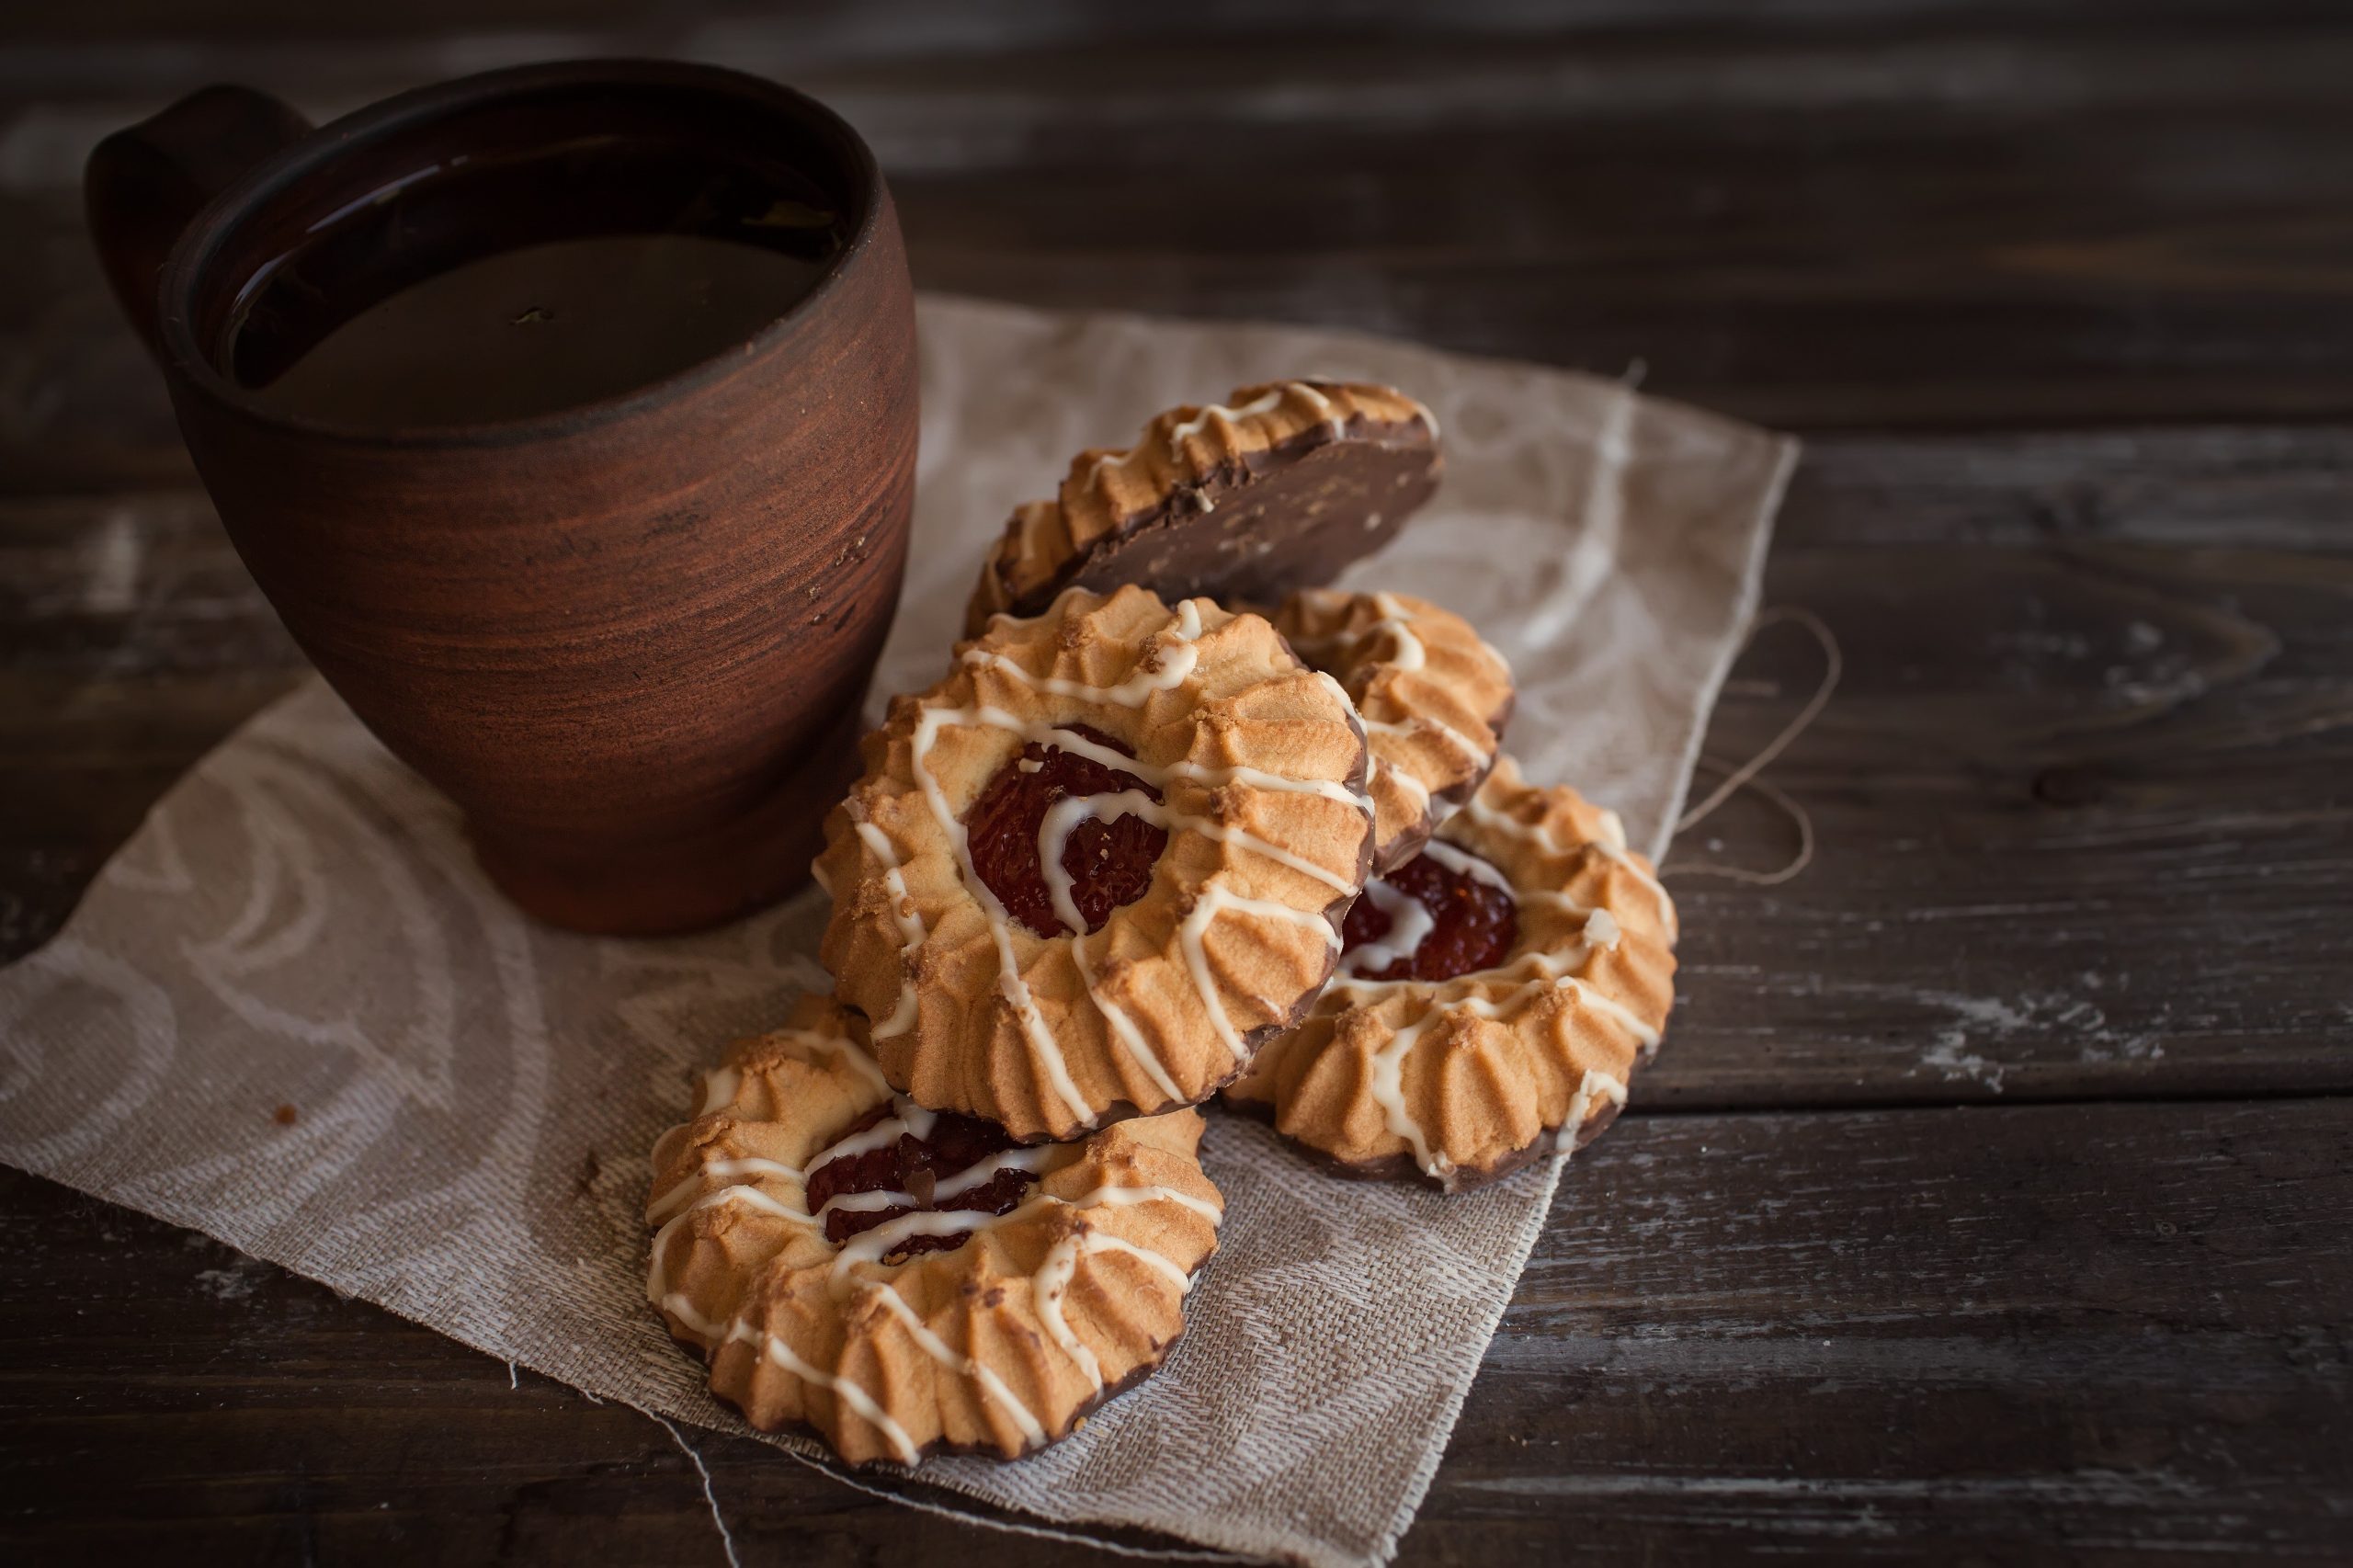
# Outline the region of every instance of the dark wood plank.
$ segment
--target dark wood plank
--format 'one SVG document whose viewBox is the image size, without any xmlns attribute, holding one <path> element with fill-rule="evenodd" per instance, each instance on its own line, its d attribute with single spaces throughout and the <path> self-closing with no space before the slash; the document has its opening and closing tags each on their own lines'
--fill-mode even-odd
<svg viewBox="0 0 2353 1568">
<path fill-rule="evenodd" d="M 2341 213 L 2353 198 L 2353 26 L 2292 17 L 2224 31 L 2184 21 L 2007 35 L 1941 19 L 1747 34 L 1704 28 L 1416 40 L 1216 37 L 1149 48 L 1008 40 L 913 55 L 869 43 L 806 43 L 790 25 L 722 27 L 667 43 L 799 80 L 836 102 L 870 134 L 892 176 L 919 283 L 1035 302 L 1333 323 L 1615 373 L 1642 359 L 1654 389 L 1792 428 L 2347 416 L 2353 414 L 2353 299 Z M 211 75 L 241 74 L 324 115 L 465 65 L 586 48 L 594 39 L 525 39 L 500 49 L 429 37 L 380 51 L 306 43 L 24 57 L 13 77 L 0 65 L 0 228 L 22 238 L 0 256 L 0 483 L 16 491 L 185 482 L 164 402 L 97 281 L 72 187 L 97 136 Z M 665 39 L 620 33 L 613 47 L 662 48 Z"/>
<path fill-rule="evenodd" d="M 2154 1562 L 2271 1556 L 2342 1562 L 2353 1460 L 2353 1375 L 2345 1354 L 2353 1310 L 2352 1194 L 2353 1104 L 2332 1099 L 2294 1104 L 1918 1110 L 1888 1114 L 1643 1119 L 1631 1140 L 1576 1170 L 1495 1344 L 1417 1536 L 1436 1560 L 1469 1564 L 1506 1560 L 1547 1519 L 1564 1556 L 1669 1562 L 1791 1554 L 1856 1561 Z"/>
<path fill-rule="evenodd" d="M 1847 678 L 1830 710 L 1774 772 L 1813 814 L 1822 846 L 1814 869 L 1779 889 L 1677 876 L 1686 917 L 1682 999 L 1669 1047 L 1640 1087 L 1643 1103 L 1685 1108 L 2286 1092 L 2353 1087 L 2340 960 L 2353 905 L 2353 528 L 2331 478 L 2353 467 L 2353 431 L 2196 430 L 2026 437 L 1838 437 L 1812 448 L 1789 496 L 1768 596 L 1815 608 L 1846 644 Z M 0 941 L 21 952 L 55 927 L 97 868 L 176 772 L 302 667 L 197 494 L 178 490 L 93 502 L 63 497 L 0 506 Z M 1711 752 L 1749 756 L 1797 709 L 1820 670 L 1811 641 L 1785 628 L 1755 649 L 1715 718 Z M 1675 858 L 1771 867 L 1792 846 L 1789 824 L 1745 797 L 1680 846 Z"/>
<path fill-rule="evenodd" d="M 1483 1371 L 1403 1562 L 1466 1565 L 1520 1560 L 1699 1562 L 1789 1553 L 1852 1561 L 2141 1562 L 2271 1555 L 2342 1561 L 2344 1512 L 2353 1506 L 2353 1101 L 1629 1118 L 1578 1161 Z M 722 1559 L 698 1475 L 666 1433 L 637 1414 L 508 1369 L 429 1333 L 179 1231 L 11 1172 L 0 1183 L 0 1539 L 39 1561 L 152 1552 L 249 1560 L 718 1562 Z M 756 1444 L 689 1429 L 744 1562 L 1077 1561 L 1093 1555 L 1021 1538 L 1000 1538 L 864 1498 Z"/>
<path fill-rule="evenodd" d="M 2248 1093 L 2353 1086 L 2342 960 L 2353 916 L 2353 556 L 2336 552 L 2106 545 L 1790 547 L 1773 558 L 1768 595 L 1816 609 L 1844 642 L 1847 675 L 1837 698 L 1772 775 L 1810 811 L 1821 847 L 1813 867 L 1787 886 L 1758 889 L 1672 872 L 1697 860 L 1774 867 L 1794 848 L 1792 828 L 1752 796 L 1691 835 L 1667 860 L 1685 920 L 1683 1007 L 1645 1094 L 1656 1103 L 1694 1106 Z M 1734 759 L 1756 752 L 1812 689 L 1822 662 L 1811 641 L 1788 629 L 1768 635 L 1711 729 L 1710 751 Z"/>
</svg>

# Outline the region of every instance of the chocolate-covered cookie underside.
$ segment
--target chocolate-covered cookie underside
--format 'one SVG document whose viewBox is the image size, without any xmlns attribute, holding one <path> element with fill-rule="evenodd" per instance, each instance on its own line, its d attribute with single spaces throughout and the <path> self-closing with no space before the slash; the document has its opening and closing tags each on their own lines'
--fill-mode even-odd
<svg viewBox="0 0 2353 1568">
<path fill-rule="evenodd" d="M 1109 531 L 1082 547 L 1048 579 L 1013 601 L 1014 614 L 1035 614 L 1070 586 L 1103 593 L 1126 583 L 1235 603 L 1271 603 L 1291 589 L 1328 582 L 1340 569 L 1385 544 L 1435 487 L 1438 465 L 1436 419 L 1417 404 L 1415 420 L 1382 421 L 1360 411 L 1313 425 L 1269 445 L 1227 460 L 1192 481 L 1175 483 L 1154 504 L 1120 516 Z M 1211 405 L 1169 433 L 1173 448 L 1217 417 L 1232 423 L 1276 409 L 1288 392 L 1302 391 L 1323 401 L 1313 382 L 1289 382 L 1238 408 Z M 1140 460 L 1141 446 L 1097 459 L 1088 480 Z M 1336 462 L 1356 465 L 1353 474 L 1329 472 Z M 1214 517 L 1214 530 L 1195 526 Z"/>
<path fill-rule="evenodd" d="M 855 1278 L 848 1271 L 857 1263 L 885 1263 L 961 1244 L 980 1231 L 1020 1221 L 1042 1206 L 1086 1207 L 1170 1200 L 1219 1221 L 1222 1210 L 1167 1186 L 1104 1187 L 1071 1199 L 1039 1195 L 1005 1207 L 959 1209 L 938 1206 L 939 1199 L 961 1197 L 1012 1172 L 1034 1186 L 1047 1162 L 1066 1144 L 1005 1147 L 936 1180 L 928 1199 L 905 1190 L 843 1191 L 810 1210 L 808 1190 L 828 1168 L 898 1143 L 927 1144 L 940 1130 L 942 1118 L 893 1093 L 879 1119 L 870 1116 L 795 1169 L 772 1160 L 748 1159 L 704 1166 L 648 1203 L 647 1219 L 661 1221 L 652 1244 L 647 1296 L 708 1343 L 685 1342 L 708 1355 L 733 1341 L 758 1342 L 759 1353 L 791 1376 L 831 1392 L 883 1436 L 903 1463 L 913 1465 L 929 1452 L 971 1450 L 936 1442 L 919 1447 L 878 1400 L 853 1379 L 824 1370 L 801 1358 L 779 1335 L 753 1329 L 741 1313 L 725 1324 L 700 1317 L 688 1297 L 668 1289 L 665 1262 L 671 1235 L 699 1210 L 740 1201 L 779 1219 L 813 1228 L 836 1248 L 828 1284 L 836 1296 L 867 1290 L 900 1322 L 920 1350 L 942 1366 L 971 1379 L 1023 1432 L 1028 1452 L 1053 1439 L 1035 1415 L 989 1367 L 948 1345 L 915 1313 L 888 1278 Z M 1081 1253 L 1116 1250 L 1129 1254 L 1165 1275 L 1181 1294 L 1189 1293 L 1195 1276 L 1156 1252 L 1103 1232 L 1088 1231 L 1057 1243 L 1033 1276 L 1039 1315 L 1051 1340 L 1086 1375 L 1096 1391 L 1080 1415 L 1142 1381 L 1158 1363 L 1149 1359 L 1115 1385 L 1106 1385 L 1096 1358 L 1070 1329 L 1061 1305 Z M 839 1056 L 877 1086 L 888 1089 L 879 1065 L 854 1043 L 812 1031 L 791 1030 L 792 1037 Z M 732 1067 L 710 1070 L 696 1117 L 708 1115 L 733 1099 L 737 1075 Z M 886 1207 L 906 1210 L 834 1242 L 829 1222 L 839 1215 Z M 747 1176 L 783 1177 L 802 1183 L 800 1208 L 732 1178 Z M 680 1206 L 691 1187 L 707 1175 L 731 1183 Z"/>
<path fill-rule="evenodd" d="M 951 725 L 994 727 L 1142 778 L 1157 789 L 1180 777 L 1211 787 L 1230 783 L 1319 795 L 1371 813 L 1364 785 L 1370 750 L 1345 694 L 1322 673 L 1358 733 L 1358 756 L 1345 780 L 1289 778 L 1245 766 L 1213 767 L 1188 761 L 1156 766 L 1116 751 L 1074 728 L 1020 717 L 989 706 L 926 709 L 914 730 L 911 765 L 923 797 L 955 854 L 961 877 L 988 922 L 998 956 L 1000 993 L 1015 1014 L 1053 1093 L 1080 1121 L 1094 1125 L 1140 1112 L 1132 1105 L 1092 1106 L 1070 1076 L 1067 1062 L 1021 975 L 1009 912 L 974 867 L 966 824 L 955 812 L 926 760 L 941 730 Z M 1047 824 L 1064 838 L 1082 821 L 1136 815 L 1165 829 L 1195 832 L 1267 857 L 1333 888 L 1336 896 L 1320 914 L 1237 894 L 1217 882 L 1203 889 L 1177 928 L 1190 977 L 1212 1027 L 1233 1058 L 1233 1067 L 1208 1093 L 1241 1075 L 1264 1040 L 1299 1023 L 1315 999 L 1313 988 L 1282 1017 L 1237 1031 L 1211 972 L 1203 939 L 1212 920 L 1230 910 L 1321 928 L 1336 968 L 1342 941 L 1339 928 L 1370 866 L 1369 833 L 1352 877 L 1344 877 L 1241 829 L 1169 810 L 1139 790 L 1072 798 L 1071 810 Z M 1156 667 L 1137 669 L 1125 682 L 1108 687 L 1032 675 L 1017 662 L 991 650 L 968 646 L 963 661 L 989 666 L 1041 692 L 1132 709 L 1180 686 L 1196 666 L 1202 628 L 1197 601 L 1178 605 L 1173 642 L 1162 645 Z M 901 993 L 892 1015 L 873 1027 L 878 1039 L 912 1028 L 916 1015 L 915 955 L 929 935 L 905 894 L 902 867 L 887 836 L 870 824 L 859 823 L 860 838 L 884 867 L 903 943 Z M 1073 940 L 1070 952 L 1086 993 L 1122 1048 L 1173 1105 L 1198 1100 L 1180 1090 L 1132 1019 L 1103 995 L 1082 943 Z M 1060 871 L 1060 852 L 1049 863 L 1040 846 L 1051 888 Z M 1068 888 L 1056 888 L 1058 907 L 1068 903 Z"/>
</svg>

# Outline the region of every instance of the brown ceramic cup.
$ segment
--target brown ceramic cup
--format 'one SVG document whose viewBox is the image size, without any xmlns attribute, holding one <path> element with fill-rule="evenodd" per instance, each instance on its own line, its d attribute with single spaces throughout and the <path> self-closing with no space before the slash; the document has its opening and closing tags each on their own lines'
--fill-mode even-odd
<svg viewBox="0 0 2353 1568">
<path fill-rule="evenodd" d="M 648 934 L 706 926 L 775 899 L 805 878 L 823 817 L 854 767 L 858 705 L 894 608 L 904 564 L 918 431 L 913 299 L 892 203 L 869 149 L 832 111 L 789 89 L 729 71 L 625 61 L 521 67 L 409 93 L 314 131 L 283 104 L 239 88 L 210 88 L 99 145 L 85 177 L 90 222 L 117 294 L 162 367 L 189 452 L 241 556 L 301 648 L 387 747 L 462 807 L 481 866 L 515 903 L 551 923 L 588 931 Z M 525 419 L 429 430 L 338 428 L 267 408 L 222 371 L 219 347 L 240 290 L 313 223 L 445 158 L 639 132 L 780 149 L 837 200 L 850 238 L 814 290 L 737 350 L 611 400 Z"/>
</svg>

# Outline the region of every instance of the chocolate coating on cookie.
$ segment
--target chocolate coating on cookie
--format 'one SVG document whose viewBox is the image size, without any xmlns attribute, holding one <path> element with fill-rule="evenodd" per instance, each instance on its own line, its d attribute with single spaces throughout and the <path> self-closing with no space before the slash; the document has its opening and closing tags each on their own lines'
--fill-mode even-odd
<svg viewBox="0 0 2353 1568">
<path fill-rule="evenodd" d="M 1056 499 L 1020 507 L 985 566 L 968 611 L 968 634 L 978 635 L 994 613 L 1034 616 L 1069 586 L 1102 593 L 1128 584 L 1151 587 L 1166 598 L 1201 595 L 1222 602 L 1271 603 L 1302 587 L 1324 584 L 1349 563 L 1381 548 L 1435 489 L 1442 466 L 1435 421 L 1424 406 L 1392 389 L 1365 384 L 1302 381 L 1237 389 L 1230 404 L 1172 409 L 1153 420 L 1137 444 L 1125 451 L 1090 450 L 1075 459 Z"/>
</svg>

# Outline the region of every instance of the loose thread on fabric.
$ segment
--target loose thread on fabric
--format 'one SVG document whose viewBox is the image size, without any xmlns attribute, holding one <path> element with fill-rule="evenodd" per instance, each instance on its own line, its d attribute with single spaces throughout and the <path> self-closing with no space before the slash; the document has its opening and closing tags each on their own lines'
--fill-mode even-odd
<svg viewBox="0 0 2353 1568">
<path fill-rule="evenodd" d="M 690 1460 L 700 1479 L 701 1489 L 715 1527 L 720 1536 L 725 1559 L 731 1568 L 740 1568 L 740 1562 L 734 1541 L 716 1498 L 712 1477 L 699 1452 L 688 1443 L 673 1423 L 649 1411 L 647 1415 L 668 1432 L 676 1444 Z"/>
<path fill-rule="evenodd" d="M 864 1483 L 792 1448 L 779 1446 L 779 1451 L 819 1474 L 868 1495 L 966 1524 L 1071 1544 L 1081 1545 L 1127 1558 L 1154 1561 L 1255 1564 L 1265 1559 L 1210 1549 L 1165 1549 L 1134 1546 L 1086 1534 L 976 1512 Z M 738 1564 L 733 1543 L 713 1494 L 710 1473 L 699 1453 L 688 1444 L 672 1422 L 646 1407 L 625 1402 L 669 1432 L 674 1440 L 691 1458 L 702 1478 L 704 1494 L 725 1545 L 731 1568 Z"/>
<path fill-rule="evenodd" d="M 1814 612 L 1799 606 L 1776 606 L 1760 612 L 1750 625 L 1746 646 L 1775 623 L 1791 622 L 1804 627 L 1814 638 L 1824 654 L 1824 674 L 1811 697 L 1772 739 L 1746 762 L 1735 765 L 1705 754 L 1697 759 L 1698 766 L 1723 775 L 1722 781 L 1676 823 L 1678 836 L 1706 819 L 1741 790 L 1750 788 L 1790 818 L 1800 839 L 1796 853 L 1787 864 L 1769 871 L 1705 861 L 1672 863 L 1661 869 L 1661 876 L 1679 874 L 1713 876 L 1750 885 L 1769 886 L 1786 882 L 1804 871 L 1814 858 L 1816 840 L 1810 814 L 1799 801 L 1759 775 L 1810 727 L 1830 700 L 1843 676 L 1843 652 L 1835 635 Z"/>
<path fill-rule="evenodd" d="M 1081 1545 L 1124 1557 L 1154 1561 L 1255 1563 L 1264 1559 L 1208 1549 L 1162 1549 L 1133 1546 L 1086 1534 L 979 1513 L 867 1483 L 789 1448 L 784 1451 L 809 1469 L 870 1496 L 938 1515 L 958 1522 L 1065 1543 Z"/>
</svg>

